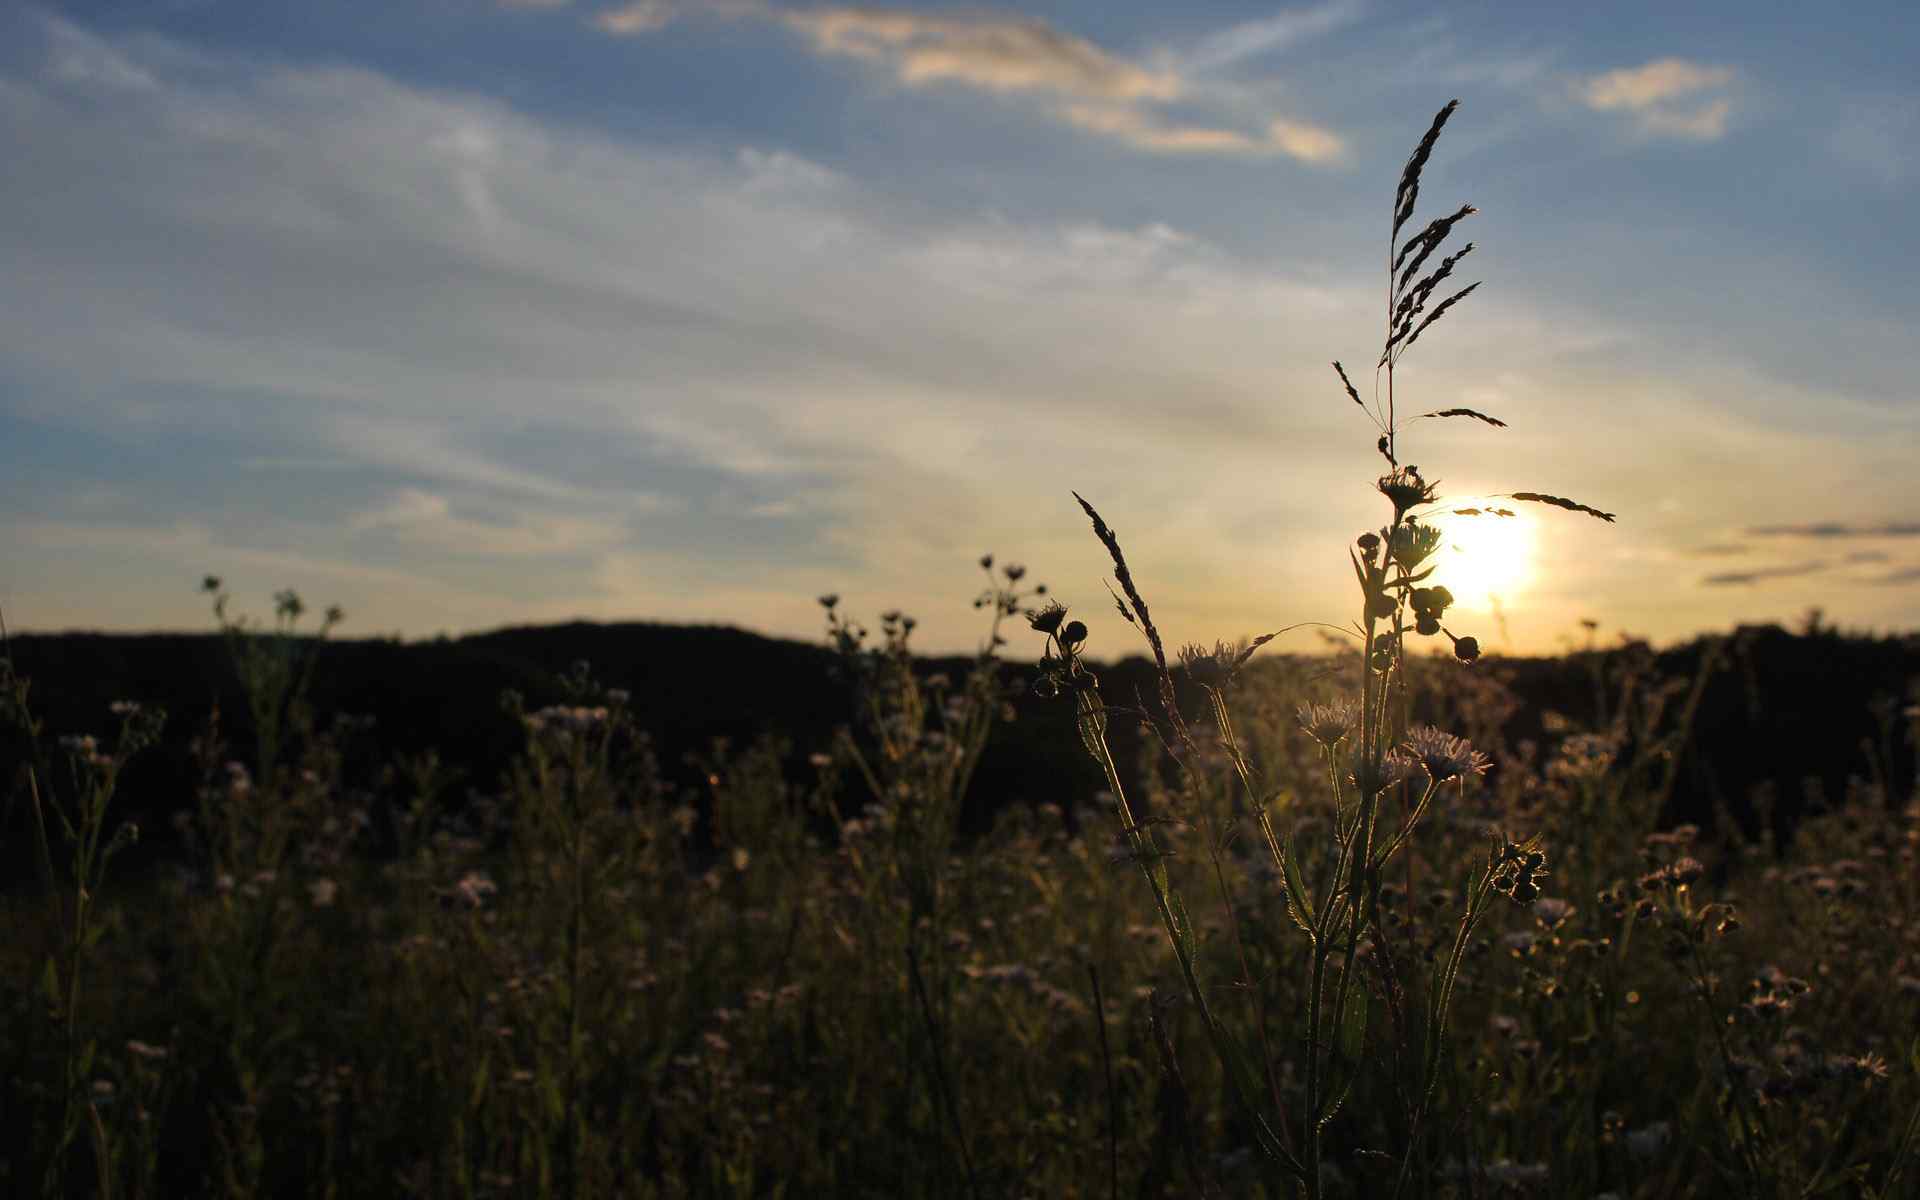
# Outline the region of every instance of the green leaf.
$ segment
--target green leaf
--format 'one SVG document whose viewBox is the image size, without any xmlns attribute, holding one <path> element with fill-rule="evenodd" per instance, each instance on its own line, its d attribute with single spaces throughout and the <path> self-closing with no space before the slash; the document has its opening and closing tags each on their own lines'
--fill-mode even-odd
<svg viewBox="0 0 1920 1200">
<path fill-rule="evenodd" d="M 54 961 L 50 956 L 44 963 L 41 982 L 41 988 L 48 1004 L 56 1009 L 60 1006 L 61 998 L 58 977 Z"/>
<path fill-rule="evenodd" d="M 1286 892 L 1288 912 L 1298 926 L 1317 942 L 1314 923 L 1315 917 L 1309 894 L 1300 875 L 1293 846 L 1293 838 L 1290 834 L 1283 843 L 1281 856 L 1282 876 Z"/>
<path fill-rule="evenodd" d="M 1351 1061 L 1357 1062 L 1363 1055 L 1371 1008 L 1370 995 L 1364 987 L 1358 985 L 1350 987 L 1338 1032 L 1338 1046 L 1341 1054 Z"/>
<path fill-rule="evenodd" d="M 470 1091 L 469 1108 L 477 1110 L 482 1106 L 489 1082 L 491 1059 L 483 1055 L 473 1074 Z"/>
</svg>

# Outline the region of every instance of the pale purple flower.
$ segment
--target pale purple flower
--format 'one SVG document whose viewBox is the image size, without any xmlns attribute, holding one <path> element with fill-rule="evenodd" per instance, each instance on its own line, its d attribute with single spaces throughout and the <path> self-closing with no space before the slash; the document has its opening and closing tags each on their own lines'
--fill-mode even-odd
<svg viewBox="0 0 1920 1200">
<path fill-rule="evenodd" d="M 1429 726 L 1423 725 L 1410 728 L 1404 747 L 1436 783 L 1467 775 L 1484 773 L 1491 764 L 1485 755 L 1473 749 L 1467 740 Z"/>
</svg>

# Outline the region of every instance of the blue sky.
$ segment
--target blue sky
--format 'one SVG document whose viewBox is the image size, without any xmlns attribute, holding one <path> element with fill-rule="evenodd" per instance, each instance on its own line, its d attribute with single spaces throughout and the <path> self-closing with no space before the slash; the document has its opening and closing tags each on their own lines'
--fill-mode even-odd
<svg viewBox="0 0 1920 1200">
<path fill-rule="evenodd" d="M 1344 542 L 1382 517 L 1371 424 L 1344 399 L 1327 361 L 1363 368 L 1377 352 L 1388 210 L 1401 163 L 1441 103 L 1462 100 L 1424 177 L 1422 217 L 1475 203 L 1464 279 L 1487 282 L 1408 354 L 1396 384 L 1403 413 L 1468 405 L 1507 419 L 1507 430 L 1429 420 L 1407 430 L 1403 453 L 1459 500 L 1524 489 L 1572 496 L 1620 515 L 1617 525 L 1541 508 L 1491 534 L 1461 522 L 1441 574 L 1477 599 L 1451 623 L 1513 650 L 1551 650 L 1585 618 L 1662 641 L 1823 606 L 1841 624 L 1887 630 L 1920 625 L 1920 397 L 1915 391 L 1920 25 L 1904 5 L 1239 4 L 810 5 L 741 0 L 279 4 L 180 1 L 7 7 L 0 30 L 0 600 L 9 628 L 204 628 L 199 577 L 222 574 L 243 606 L 286 586 L 349 611 L 345 632 L 421 635 L 572 617 L 720 622 L 815 637 L 818 593 L 916 613 L 932 648 L 972 646 L 978 554 L 1025 561 L 1065 599 L 1104 612 L 1106 563 L 1069 494 L 1078 488 L 1114 523 L 1171 637 L 1197 640 L 1349 615 Z"/>
</svg>

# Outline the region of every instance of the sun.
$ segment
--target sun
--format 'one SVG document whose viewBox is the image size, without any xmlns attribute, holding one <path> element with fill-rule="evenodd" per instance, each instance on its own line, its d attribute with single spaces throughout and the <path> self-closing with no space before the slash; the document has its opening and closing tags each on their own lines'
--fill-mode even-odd
<svg viewBox="0 0 1920 1200">
<path fill-rule="evenodd" d="M 1527 516 L 1502 517 L 1487 515 L 1471 517 L 1448 516 L 1437 520 L 1443 535 L 1433 580 L 1448 587 L 1459 607 L 1489 613 L 1495 604 L 1507 607 L 1532 584 L 1534 573 L 1535 525 Z"/>
</svg>

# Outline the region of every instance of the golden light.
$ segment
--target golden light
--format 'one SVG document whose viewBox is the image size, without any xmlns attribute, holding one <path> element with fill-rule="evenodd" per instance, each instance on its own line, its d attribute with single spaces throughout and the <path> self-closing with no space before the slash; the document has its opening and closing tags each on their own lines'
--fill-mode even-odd
<svg viewBox="0 0 1920 1200">
<path fill-rule="evenodd" d="M 1506 608 L 1532 584 L 1536 525 L 1526 514 L 1507 517 L 1484 515 L 1473 517 L 1447 516 L 1436 521 L 1443 533 L 1441 548 L 1433 558 L 1437 568 L 1430 582 L 1446 585 L 1459 607 L 1488 613 L 1495 602 Z"/>
</svg>

